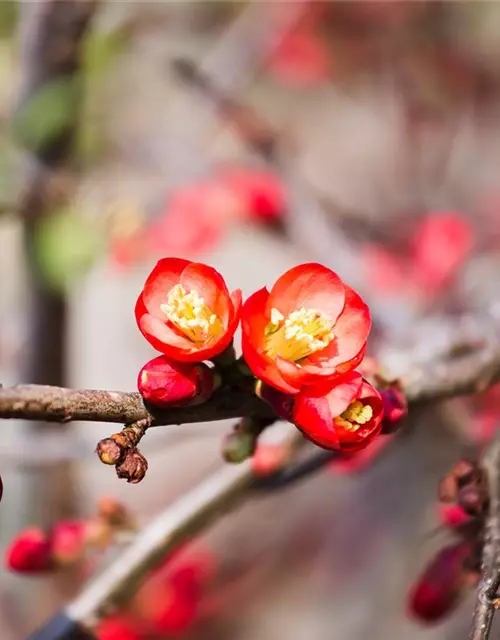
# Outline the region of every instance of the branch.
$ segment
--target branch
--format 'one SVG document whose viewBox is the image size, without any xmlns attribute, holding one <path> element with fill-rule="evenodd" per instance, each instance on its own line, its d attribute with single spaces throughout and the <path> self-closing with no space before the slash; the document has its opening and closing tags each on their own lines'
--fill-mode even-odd
<svg viewBox="0 0 500 640">
<path fill-rule="evenodd" d="M 151 418 L 153 426 L 183 424 L 236 418 L 246 415 L 252 415 L 256 417 L 272 417 L 272 411 L 268 406 L 248 391 L 230 388 L 224 388 L 218 391 L 204 405 L 170 408 L 161 410 L 150 406 L 146 407 L 139 393 L 95 390 L 74 390 L 66 388 L 38 385 L 20 385 L 12 387 L 0 389 L 0 418 L 18 418 L 28 420 L 41 420 L 53 422 L 67 422 L 73 420 L 107 422 L 128 424 Z"/>
<path fill-rule="evenodd" d="M 483 556 L 482 576 L 477 591 L 477 597 L 472 626 L 469 636 L 469 640 L 486 640 L 489 636 L 496 605 L 496 600 L 500 586 L 500 436 L 497 436 L 487 452 L 483 464 L 487 474 L 489 490 L 489 511 L 486 523 Z"/>
</svg>

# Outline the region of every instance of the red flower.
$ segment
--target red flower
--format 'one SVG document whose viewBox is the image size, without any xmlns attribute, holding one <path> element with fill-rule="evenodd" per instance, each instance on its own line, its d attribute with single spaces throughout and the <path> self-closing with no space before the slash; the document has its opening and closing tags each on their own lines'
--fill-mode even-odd
<svg viewBox="0 0 500 640">
<path fill-rule="evenodd" d="M 143 632 L 135 620 L 123 614 L 112 616 L 102 621 L 97 628 L 97 636 L 98 640 L 143 640 L 147 637 Z"/>
<path fill-rule="evenodd" d="M 320 447 L 327 449 L 340 449 L 347 452 L 353 452 L 363 449 L 380 433 L 383 411 L 381 398 L 379 392 L 356 372 L 352 372 L 334 386 L 319 385 L 313 388 L 303 390 L 295 399 L 293 415 L 293 421 L 306 437 Z"/>
<path fill-rule="evenodd" d="M 61 521 L 54 526 L 51 532 L 50 537 L 54 561 L 60 565 L 73 564 L 82 557 L 86 547 L 86 543 L 87 523 L 83 521 Z"/>
<path fill-rule="evenodd" d="M 239 321 L 241 301 L 241 290 L 236 290 L 230 295 L 222 276 L 214 269 L 206 265 L 177 258 L 166 258 L 159 261 L 149 276 L 136 304 L 135 315 L 140 330 L 153 347 L 175 360 L 190 362 L 198 362 L 212 358 L 225 350 L 230 344 Z"/>
<path fill-rule="evenodd" d="M 438 291 L 447 284 L 470 254 L 473 244 L 473 235 L 469 223 L 454 212 L 439 212 L 427 215 L 418 225 L 413 240 L 413 272 L 410 276 L 424 292 L 433 293 Z"/>
<path fill-rule="evenodd" d="M 192 363 L 176 362 L 164 356 L 158 356 L 144 365 L 138 374 L 138 389 L 145 400 L 159 407 L 177 406 L 202 402 L 210 397 L 215 387 L 214 373 L 209 367 L 202 363 Z"/>
<path fill-rule="evenodd" d="M 450 612 L 458 603 L 463 592 L 466 576 L 464 569 L 464 563 L 471 553 L 471 549 L 468 543 L 460 543 L 445 548 L 436 555 L 412 589 L 409 599 L 409 613 L 423 622 L 431 623 L 436 622 Z"/>
<path fill-rule="evenodd" d="M 355 367 L 364 351 L 371 324 L 369 310 L 358 294 L 342 282 L 335 273 L 320 264 L 312 263 L 294 267 L 281 276 L 269 292 L 264 288 L 253 294 L 244 305 L 242 313 L 242 340 L 243 354 L 247 364 L 255 375 L 266 383 L 286 393 L 296 394 L 302 388 L 334 377 Z"/>
<path fill-rule="evenodd" d="M 6 550 L 6 564 L 9 570 L 21 573 L 42 573 L 50 571 L 53 567 L 52 547 L 49 539 L 44 532 L 35 527 L 30 527 L 23 532 L 14 539 Z"/>
<path fill-rule="evenodd" d="M 241 203 L 241 209 L 244 214 L 258 221 L 270 223 L 281 220 L 284 216 L 287 204 L 286 193 L 282 180 L 275 174 L 269 171 L 242 167 L 232 167 L 221 171 L 219 179 L 234 195 L 237 201 Z"/>
</svg>

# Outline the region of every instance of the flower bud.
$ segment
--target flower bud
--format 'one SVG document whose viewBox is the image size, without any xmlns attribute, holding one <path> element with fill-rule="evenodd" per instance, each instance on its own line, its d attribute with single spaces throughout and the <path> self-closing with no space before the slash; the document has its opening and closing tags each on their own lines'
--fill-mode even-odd
<svg viewBox="0 0 500 640">
<path fill-rule="evenodd" d="M 176 362 L 164 356 L 159 356 L 146 363 L 139 372 L 138 379 L 138 389 L 144 400 L 158 407 L 179 406 L 189 404 L 196 404 L 206 401 L 212 394 L 216 387 L 215 371 L 202 363 Z"/>
<path fill-rule="evenodd" d="M 124 526 L 126 527 L 130 525 L 130 516 L 125 505 L 112 496 L 101 496 L 98 501 L 98 517 L 110 525 L 119 527 Z"/>
<path fill-rule="evenodd" d="M 51 533 L 50 538 L 52 546 L 52 555 L 55 562 L 59 565 L 72 565 L 82 557 L 86 547 L 86 522 L 80 521 L 61 521 L 54 526 Z"/>
<path fill-rule="evenodd" d="M 255 434 L 254 433 L 236 430 L 224 438 L 222 446 L 222 455 L 225 461 L 231 463 L 240 463 L 251 456 L 252 456 L 255 450 L 256 442 Z"/>
<path fill-rule="evenodd" d="M 293 401 L 292 396 L 286 394 L 258 380 L 255 385 L 255 394 L 262 400 L 269 404 L 279 418 L 288 421 L 292 421 Z"/>
<path fill-rule="evenodd" d="M 382 433 L 392 433 L 400 427 L 402 419 L 408 414 L 408 404 L 404 393 L 399 385 L 395 384 L 380 390 L 383 406 Z"/>
<path fill-rule="evenodd" d="M 288 460 L 289 454 L 289 449 L 281 444 L 260 443 L 257 447 L 252 459 L 252 466 L 254 474 L 260 477 L 263 476 L 267 476 L 277 472 L 285 466 Z"/>
<path fill-rule="evenodd" d="M 458 529 L 470 523 L 473 519 L 460 505 L 441 504 L 439 507 L 439 518 L 443 524 L 445 526 L 451 529 Z"/>
<path fill-rule="evenodd" d="M 476 476 L 481 475 L 481 474 L 477 466 L 474 462 L 464 459 L 463 459 L 456 463 L 453 467 L 450 473 L 456 478 L 459 483 L 460 488 L 461 487 L 468 483 L 472 482 Z"/>
<path fill-rule="evenodd" d="M 452 611 L 459 601 L 465 586 L 465 580 L 464 563 L 471 552 L 470 544 L 460 543 L 443 549 L 435 556 L 413 588 L 409 600 L 409 613 L 421 621 L 428 623 L 436 622 Z"/>
<path fill-rule="evenodd" d="M 458 497 L 458 504 L 463 508 L 465 512 L 471 515 L 476 516 L 482 515 L 485 512 L 487 504 L 487 492 L 484 486 L 468 485 L 461 488 Z"/>
<path fill-rule="evenodd" d="M 97 443 L 96 452 L 101 461 L 105 464 L 110 465 L 116 465 L 122 460 L 124 453 L 124 449 L 112 438 L 104 438 Z"/>
<path fill-rule="evenodd" d="M 120 464 L 116 466 L 116 473 L 119 478 L 126 479 L 128 483 L 135 484 L 141 482 L 145 475 L 148 468 L 148 463 L 146 459 L 138 450 L 134 449 L 135 450 L 127 450 L 123 460 Z"/>
<path fill-rule="evenodd" d="M 49 572 L 54 566 L 52 552 L 51 542 L 43 531 L 36 527 L 30 527 L 16 537 L 7 548 L 5 558 L 6 564 L 9 570 L 19 573 L 34 574 Z"/>
<path fill-rule="evenodd" d="M 447 503 L 451 503 L 456 501 L 458 497 L 459 488 L 458 487 L 458 482 L 456 478 L 453 474 L 448 474 L 441 480 L 438 486 L 438 497 L 440 502 Z"/>
<path fill-rule="evenodd" d="M 124 615 L 115 615 L 102 621 L 97 628 L 97 640 L 143 640 L 145 636 L 135 620 Z"/>
</svg>

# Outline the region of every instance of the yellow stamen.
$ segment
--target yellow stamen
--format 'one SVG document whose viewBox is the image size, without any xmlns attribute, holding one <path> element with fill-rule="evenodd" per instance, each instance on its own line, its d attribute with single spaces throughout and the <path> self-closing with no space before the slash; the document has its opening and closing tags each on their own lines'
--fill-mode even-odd
<svg viewBox="0 0 500 640">
<path fill-rule="evenodd" d="M 335 423 L 339 426 L 349 431 L 356 431 L 361 426 L 369 422 L 373 416 L 373 408 L 369 405 L 363 405 L 362 401 L 357 400 L 348 405 L 349 406 L 339 417 L 335 418 Z"/>
<path fill-rule="evenodd" d="M 332 324 L 328 318 L 322 313 L 313 309 L 302 308 L 291 313 L 287 319 L 274 307 L 271 311 L 271 319 L 265 330 L 265 350 L 270 357 L 280 356 L 287 360 L 296 362 L 326 347 L 333 339 Z"/>
<path fill-rule="evenodd" d="M 220 319 L 209 308 L 205 303 L 204 298 L 200 297 L 196 291 L 192 290 L 187 292 L 182 285 L 178 284 L 173 287 L 168 294 L 167 303 L 160 305 L 161 310 L 165 313 L 169 320 L 192 341 L 198 343 L 205 343 L 219 338 L 224 333 L 224 328 Z"/>
</svg>

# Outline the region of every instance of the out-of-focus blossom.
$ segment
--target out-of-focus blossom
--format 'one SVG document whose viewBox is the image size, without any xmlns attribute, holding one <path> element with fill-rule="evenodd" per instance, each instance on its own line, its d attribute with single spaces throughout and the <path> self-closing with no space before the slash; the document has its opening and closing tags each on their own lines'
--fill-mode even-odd
<svg viewBox="0 0 500 640">
<path fill-rule="evenodd" d="M 434 212 L 427 215 L 418 225 L 412 240 L 412 249 L 410 278 L 420 289 L 428 294 L 439 291 L 446 286 L 470 254 L 474 240 L 471 228 L 468 222 L 456 212 Z"/>
<path fill-rule="evenodd" d="M 147 636 L 145 631 L 137 621 L 131 617 L 124 614 L 119 614 L 107 618 L 100 622 L 96 631 L 98 640 L 146 640 Z"/>
<path fill-rule="evenodd" d="M 251 459 L 253 472 L 258 476 L 266 476 L 275 473 L 285 466 L 289 457 L 289 453 L 286 447 L 281 444 L 271 443 L 265 443 L 263 442 L 258 444 L 254 454 Z"/>
<path fill-rule="evenodd" d="M 351 452 L 363 449 L 380 433 L 383 408 L 379 392 L 355 372 L 346 375 L 343 381 L 332 387 L 318 386 L 302 390 L 295 399 L 293 415 L 293 422 L 310 441 L 323 448 Z"/>
<path fill-rule="evenodd" d="M 203 402 L 211 396 L 215 388 L 214 370 L 202 363 L 191 363 L 177 362 L 165 356 L 159 356 L 146 363 L 140 370 L 138 377 L 138 389 L 142 397 L 147 401 L 159 407 L 177 406 Z"/>
<path fill-rule="evenodd" d="M 464 570 L 464 563 L 470 555 L 472 551 L 470 544 L 462 542 L 441 550 L 429 564 L 412 589 L 409 598 L 409 613 L 421 622 L 430 623 L 438 622 L 455 608 L 463 595 L 466 584 L 466 574 Z"/>
<path fill-rule="evenodd" d="M 405 394 L 400 385 L 396 384 L 392 384 L 379 390 L 383 405 L 382 433 L 391 433 L 395 431 L 400 427 L 402 419 L 408 414 L 408 405 Z"/>
<path fill-rule="evenodd" d="M 342 282 L 335 272 L 319 264 L 309 263 L 292 268 L 280 277 L 269 292 L 264 288 L 256 292 L 245 302 L 242 313 L 242 345 L 245 361 L 256 377 L 271 386 L 285 393 L 296 394 L 301 388 L 334 379 L 339 374 L 352 370 L 359 362 L 356 357 L 364 351 L 371 324 L 369 309 L 356 292 Z"/>
<path fill-rule="evenodd" d="M 87 537 L 87 525 L 86 521 L 59 521 L 53 528 L 50 533 L 50 538 L 52 553 L 55 562 L 60 566 L 73 564 L 82 557 L 86 549 Z"/>
<path fill-rule="evenodd" d="M 8 547 L 5 553 L 5 561 L 9 570 L 19 573 L 32 574 L 40 574 L 50 571 L 54 566 L 51 541 L 47 535 L 41 530 L 35 527 L 30 527 L 15 537 Z"/>
<path fill-rule="evenodd" d="M 289 31 L 268 59 L 266 67 L 268 72 L 279 82 L 285 85 L 300 88 L 309 88 L 323 83 L 331 77 L 332 67 L 329 51 L 316 32 L 313 26 L 305 23 Z"/>
<path fill-rule="evenodd" d="M 231 342 L 239 321 L 241 300 L 241 291 L 237 290 L 230 294 L 222 277 L 215 269 L 205 265 L 177 258 L 165 258 L 159 261 L 149 276 L 138 299 L 135 311 L 137 323 L 144 336 L 153 347 L 175 360 L 190 362 L 200 362 L 214 357 L 224 351 Z"/>
</svg>

